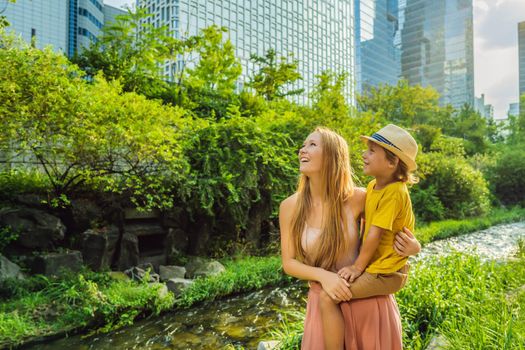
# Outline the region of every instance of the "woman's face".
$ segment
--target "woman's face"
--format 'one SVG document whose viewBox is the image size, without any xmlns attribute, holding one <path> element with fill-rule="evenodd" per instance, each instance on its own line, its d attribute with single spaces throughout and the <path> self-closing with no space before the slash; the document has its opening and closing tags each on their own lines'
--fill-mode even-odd
<svg viewBox="0 0 525 350">
<path fill-rule="evenodd" d="M 321 136 L 319 132 L 313 132 L 307 137 L 299 151 L 300 170 L 302 174 L 309 176 L 316 173 L 320 173 L 322 168 L 323 156 L 323 150 L 321 140 Z"/>
</svg>

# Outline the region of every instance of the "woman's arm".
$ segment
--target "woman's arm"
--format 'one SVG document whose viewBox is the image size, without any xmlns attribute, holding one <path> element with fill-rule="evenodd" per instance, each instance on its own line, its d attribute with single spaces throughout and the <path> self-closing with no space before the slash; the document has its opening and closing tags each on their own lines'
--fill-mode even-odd
<svg viewBox="0 0 525 350">
<path fill-rule="evenodd" d="M 404 229 L 396 234 L 394 244 L 394 249 L 399 255 L 407 257 L 407 256 L 411 256 L 415 255 L 419 253 L 421 249 L 421 245 L 420 243 L 409 229 L 405 227 Z"/>
<path fill-rule="evenodd" d="M 279 215 L 279 221 L 281 236 L 281 245 L 282 265 L 285 273 L 294 277 L 305 280 L 316 281 L 320 283 L 329 296 L 338 301 L 351 300 L 351 294 L 348 287 L 348 283 L 333 272 L 325 270 L 319 267 L 310 266 L 297 260 L 291 232 L 291 222 L 296 200 L 295 195 L 288 198 L 281 203 Z"/>
</svg>

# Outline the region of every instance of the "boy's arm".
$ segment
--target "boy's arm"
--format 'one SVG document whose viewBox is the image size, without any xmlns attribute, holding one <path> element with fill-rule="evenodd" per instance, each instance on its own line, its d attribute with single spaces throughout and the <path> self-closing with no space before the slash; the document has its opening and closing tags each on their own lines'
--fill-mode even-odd
<svg viewBox="0 0 525 350">
<path fill-rule="evenodd" d="M 382 228 L 372 225 L 370 228 L 366 239 L 363 243 L 358 257 L 352 266 L 351 266 L 345 271 L 348 275 L 347 279 L 352 282 L 363 273 L 370 261 L 379 245 L 381 236 L 384 230 Z"/>
</svg>

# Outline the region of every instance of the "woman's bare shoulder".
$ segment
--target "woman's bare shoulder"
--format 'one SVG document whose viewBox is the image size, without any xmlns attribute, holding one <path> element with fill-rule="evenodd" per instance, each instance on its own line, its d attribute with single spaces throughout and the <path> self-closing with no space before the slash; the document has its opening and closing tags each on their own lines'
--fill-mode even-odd
<svg viewBox="0 0 525 350">
<path fill-rule="evenodd" d="M 356 187 L 355 189 L 354 187 L 354 192 L 353 197 L 357 198 L 355 199 L 358 200 L 365 200 L 366 194 L 366 188 L 362 187 Z"/>
<path fill-rule="evenodd" d="M 294 194 L 288 197 L 281 202 L 280 206 L 280 210 L 288 210 L 292 208 L 296 205 L 297 201 L 298 195 L 299 194 L 295 193 Z"/>
</svg>

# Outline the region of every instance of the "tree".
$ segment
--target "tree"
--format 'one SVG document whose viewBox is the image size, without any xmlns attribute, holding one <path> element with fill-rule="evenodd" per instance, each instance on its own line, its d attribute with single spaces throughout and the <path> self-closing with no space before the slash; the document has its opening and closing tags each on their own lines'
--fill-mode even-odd
<svg viewBox="0 0 525 350">
<path fill-rule="evenodd" d="M 0 137 L 0 146 L 14 156 L 6 161 L 11 163 L 21 158 L 25 159 L 23 166 L 43 171 L 49 179 L 54 197 L 63 199 L 86 183 L 111 192 L 124 193 L 138 205 L 144 207 L 171 206 L 173 186 L 184 178 L 185 164 L 181 154 L 185 135 L 191 125 L 190 120 L 183 118 L 184 111 L 179 108 L 172 108 L 133 93 L 123 93 L 117 81 L 109 83 L 100 76 L 96 76 L 91 84 L 83 79 L 83 74 L 61 54 L 54 53 L 50 49 L 39 50 L 0 34 L 1 41 L 0 58 L 0 98 L 3 102 L 0 106 L 0 126 L 4 131 Z"/>
<path fill-rule="evenodd" d="M 253 53 L 250 58 L 255 64 L 259 65 L 259 70 L 255 74 L 248 85 L 254 89 L 258 95 L 262 96 L 269 101 L 279 98 L 296 95 L 303 93 L 305 89 L 297 89 L 287 90 L 286 86 L 303 79 L 298 71 L 298 61 L 293 59 L 291 54 L 288 58 L 281 55 L 280 60 L 277 60 L 277 55 L 275 49 L 269 49 L 264 56 L 259 56 Z"/>
<path fill-rule="evenodd" d="M 335 119 L 345 118 L 349 116 L 350 110 L 343 92 L 347 76 L 347 73 L 336 74 L 330 71 L 325 71 L 315 77 L 319 80 L 318 81 L 309 97 L 312 99 L 314 110 L 321 115 L 330 116 Z"/>
<path fill-rule="evenodd" d="M 223 33 L 227 32 L 226 28 L 214 25 L 202 30 L 198 41 L 195 50 L 198 56 L 198 60 L 194 68 L 187 69 L 185 74 L 182 79 L 182 83 L 185 87 L 188 94 L 188 98 L 194 102 L 192 109 L 196 111 L 199 116 L 208 116 L 212 114 L 219 118 L 226 116 L 227 112 L 228 106 L 233 103 L 236 96 L 234 94 L 235 88 L 235 84 L 242 71 L 241 65 L 239 61 L 235 56 L 234 47 L 229 39 L 224 41 L 223 37 Z"/>
<path fill-rule="evenodd" d="M 442 129 L 445 134 L 463 139 L 466 153 L 470 155 L 477 153 L 483 153 L 487 150 L 489 142 L 488 137 L 487 120 L 477 112 L 468 104 L 464 104 L 460 110 L 453 116 L 452 123 L 448 123 L 447 125 L 443 125 Z"/>
<path fill-rule="evenodd" d="M 377 87 L 373 87 L 367 92 L 362 95 L 357 96 L 358 108 L 363 111 L 367 111 L 379 114 L 394 123 L 409 127 L 420 124 L 426 124 L 441 125 L 443 117 L 447 117 L 447 111 L 438 105 L 439 95 L 435 90 L 429 87 L 413 86 L 409 86 L 407 80 L 400 80 L 396 86 L 386 85 L 381 85 Z"/>
<path fill-rule="evenodd" d="M 167 88 L 167 84 L 161 73 L 159 65 L 168 54 L 168 47 L 166 43 L 170 37 L 166 27 L 157 28 L 145 20 L 150 16 L 145 9 L 139 9 L 135 12 L 128 10 L 128 14 L 116 16 L 116 21 L 110 25 L 103 28 L 103 34 L 89 48 L 85 48 L 80 55 L 76 55 L 72 60 L 75 63 L 91 77 L 102 71 L 107 80 L 120 80 L 124 92 L 129 92 L 133 91 L 149 97 L 158 97 Z"/>
</svg>

